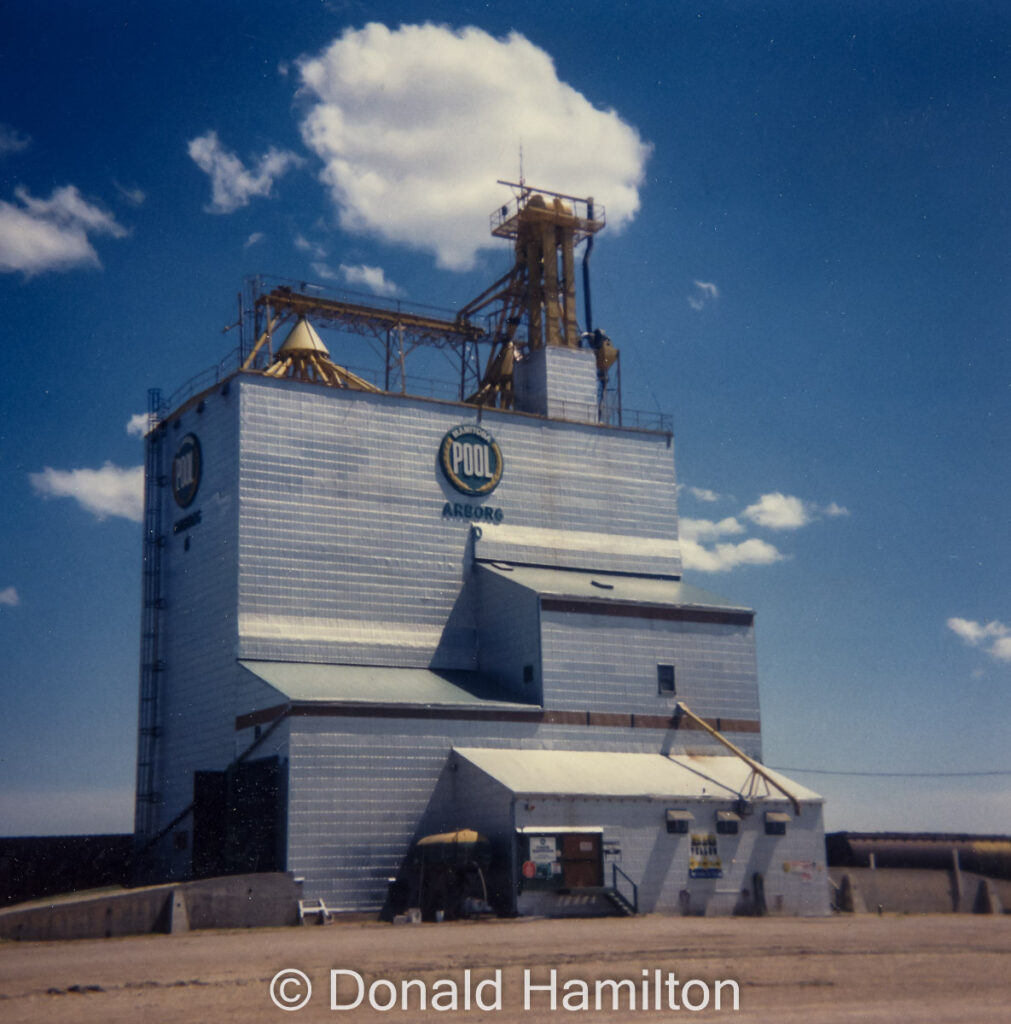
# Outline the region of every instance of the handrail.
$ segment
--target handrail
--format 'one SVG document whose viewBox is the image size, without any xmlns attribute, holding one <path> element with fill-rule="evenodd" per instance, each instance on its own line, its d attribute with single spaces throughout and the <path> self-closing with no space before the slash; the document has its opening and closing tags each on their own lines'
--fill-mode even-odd
<svg viewBox="0 0 1011 1024">
<path fill-rule="evenodd" d="M 632 887 L 632 899 L 629 901 L 632 906 L 635 913 L 638 914 L 638 886 L 617 864 L 612 862 L 612 887 L 617 894 L 622 895 L 620 891 L 618 880 L 619 875 Z"/>
</svg>

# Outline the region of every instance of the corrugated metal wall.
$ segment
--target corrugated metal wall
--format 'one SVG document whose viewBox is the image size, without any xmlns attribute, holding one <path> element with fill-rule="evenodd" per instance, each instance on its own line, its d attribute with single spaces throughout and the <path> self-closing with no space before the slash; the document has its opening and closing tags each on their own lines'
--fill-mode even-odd
<svg viewBox="0 0 1011 1024">
<path fill-rule="evenodd" d="M 440 439 L 454 424 L 477 421 L 476 410 L 420 401 L 248 378 L 238 382 L 242 405 L 240 541 L 240 657 L 462 668 L 476 667 L 476 623 L 472 607 L 454 607 L 469 566 L 470 521 L 442 516 L 445 504 L 467 502 L 443 480 L 435 462 Z M 644 537 L 673 536 L 677 528 L 673 458 L 665 436 L 570 425 L 485 411 L 480 421 L 499 443 L 505 463 L 502 482 L 482 504 L 503 509 L 504 521 L 516 525 Z"/>
<path fill-rule="evenodd" d="M 161 488 L 165 543 L 162 566 L 166 606 L 161 616 L 165 666 L 162 676 L 162 706 L 159 768 L 159 829 L 167 824 L 193 800 L 193 769 L 223 769 L 234 755 L 236 739 L 232 712 L 238 668 L 235 664 L 238 544 L 238 395 L 233 387 L 226 396 L 214 391 L 206 397 L 201 413 L 193 406 L 169 422 L 165 443 L 168 468 L 179 441 L 191 431 L 199 438 L 202 455 L 201 481 L 193 504 L 183 510 L 175 504 L 169 484 Z M 170 835 L 159 846 L 164 872 L 183 878 L 189 870 L 190 846 L 178 847 Z M 177 532 L 176 526 L 199 512 L 200 522 Z"/>
<path fill-rule="evenodd" d="M 545 610 L 541 615 L 544 668 L 544 692 L 546 706 L 573 710 L 620 711 L 646 715 L 672 714 L 676 700 L 684 700 L 696 713 L 708 718 L 721 717 L 759 721 L 758 689 L 753 626 L 617 618 Z M 676 694 L 658 694 L 657 664 L 674 664 Z M 761 747 L 759 734 L 734 733 L 731 738 L 753 756 L 760 757 Z"/>
<path fill-rule="evenodd" d="M 222 768 L 254 739 L 253 729 L 235 730 L 235 716 L 275 703 L 272 692 L 236 665 L 236 658 L 413 667 L 481 668 L 503 676 L 505 699 L 543 686 L 547 709 L 669 715 L 674 699 L 656 694 L 656 664 L 674 662 L 679 693 L 702 715 L 758 720 L 753 627 L 541 613 L 535 595 L 514 606 L 502 581 L 475 585 L 471 520 L 443 512 L 468 502 L 443 479 L 435 460 L 441 438 L 455 424 L 478 421 L 495 436 L 506 464 L 500 485 L 484 502 L 513 526 L 631 538 L 676 538 L 676 493 L 672 449 L 666 435 L 607 429 L 437 403 L 242 376 L 233 379 L 229 394 L 210 393 L 201 414 L 188 409 L 171 438 L 192 430 L 202 441 L 204 472 L 198 499 L 201 524 L 168 539 L 166 637 L 167 657 L 162 824 L 192 800 L 192 771 Z M 376 909 L 418 830 L 433 817 L 433 796 L 452 744 L 630 751 L 713 747 L 701 733 L 671 733 L 660 729 L 470 720 L 296 717 L 284 723 L 256 756 L 279 755 L 289 777 L 287 867 L 306 879 L 305 894 L 348 909 Z M 628 810 L 613 820 L 644 852 L 657 833 Z M 732 737 L 753 753 L 760 749 L 757 732 Z M 175 873 L 185 872 L 188 850 L 172 852 Z M 166 490 L 166 523 L 180 518 Z M 523 666 L 533 662 L 534 683 L 522 683 Z M 637 555 L 623 568 L 643 571 Z M 621 556 L 609 556 L 611 569 L 622 569 Z"/>
</svg>

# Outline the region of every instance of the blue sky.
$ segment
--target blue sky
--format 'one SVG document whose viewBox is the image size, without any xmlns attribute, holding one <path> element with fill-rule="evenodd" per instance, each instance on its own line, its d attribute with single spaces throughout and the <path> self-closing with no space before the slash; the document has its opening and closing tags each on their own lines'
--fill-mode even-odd
<svg viewBox="0 0 1011 1024">
<path fill-rule="evenodd" d="M 765 759 L 826 796 L 828 828 L 1005 831 L 1011 812 L 1011 608 L 1008 603 L 1011 269 L 1008 169 L 1011 164 L 1011 11 L 999 3 L 633 4 L 245 3 L 38 3 L 6 9 L 0 68 L 0 291 L 7 353 L 0 381 L 0 687 L 0 834 L 131 830 L 140 598 L 139 438 L 128 430 L 152 386 L 172 390 L 228 353 L 243 276 L 263 272 L 456 309 L 483 290 L 511 261 L 487 236 L 487 214 L 508 196 L 494 181 L 523 174 L 531 184 L 597 198 L 610 220 L 593 251 L 594 318 L 621 350 L 625 407 L 673 415 L 689 581 L 757 608 Z"/>
</svg>

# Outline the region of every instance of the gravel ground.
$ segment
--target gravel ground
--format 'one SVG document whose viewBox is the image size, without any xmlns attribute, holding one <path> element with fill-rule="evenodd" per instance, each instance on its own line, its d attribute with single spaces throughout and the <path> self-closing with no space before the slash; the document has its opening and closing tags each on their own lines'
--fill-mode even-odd
<svg viewBox="0 0 1011 1024">
<path fill-rule="evenodd" d="M 692 1018 L 804 1024 L 847 1022 L 967 1022 L 1011 1022 L 1011 916 L 882 916 L 816 919 L 690 919 L 656 916 L 628 919 L 483 921 L 394 927 L 369 921 L 343 921 L 327 927 L 215 932 L 57 943 L 0 943 L 0 1019 L 6 1024 L 119 1024 L 309 1021 L 353 1022 L 482 1021 L 512 1024 L 580 1018 L 603 1022 Z M 270 1000 L 271 979 L 289 967 L 303 971 L 314 987 L 309 1003 L 298 1012 L 283 1012 Z M 363 1002 L 355 1009 L 331 1009 L 330 971 L 356 971 L 364 980 Z M 621 989 L 619 1009 L 611 1009 L 611 987 L 602 988 L 602 1010 L 595 1009 L 596 980 L 634 980 L 637 1006 L 630 1008 L 627 989 Z M 548 992 L 531 990 L 529 1010 L 524 1005 L 524 983 L 547 985 L 555 969 L 557 1008 L 552 1012 Z M 353 974 L 338 975 L 337 1002 L 350 1003 L 359 991 Z M 402 979 L 423 981 L 430 1004 L 419 1009 L 419 984 L 409 988 L 409 1009 L 399 1006 Z M 733 1011 L 733 986 L 721 986 L 722 1007 L 714 1008 L 717 981 L 735 981 L 739 988 L 739 1010 Z M 293 1002 L 302 995 L 298 978 L 274 989 Z M 499 970 L 502 984 L 482 988 L 484 1008 L 478 1005 L 476 986 Z M 381 1007 L 394 991 L 399 1003 L 387 1011 L 369 1006 L 369 989 Z M 463 1008 L 468 968 L 471 972 L 471 1008 Z M 649 983 L 649 1009 L 642 1009 L 643 979 Z M 659 977 L 661 1010 L 654 1008 Z M 709 1008 L 693 1011 L 709 995 Z M 589 1009 L 580 1011 L 584 990 Z M 450 1008 L 454 988 L 459 1005 Z"/>
</svg>

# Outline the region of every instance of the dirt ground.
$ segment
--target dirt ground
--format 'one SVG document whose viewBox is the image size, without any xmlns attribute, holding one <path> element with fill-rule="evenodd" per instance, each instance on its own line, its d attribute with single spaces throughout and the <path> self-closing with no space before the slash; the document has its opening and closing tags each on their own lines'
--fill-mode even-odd
<svg viewBox="0 0 1011 1024">
<path fill-rule="evenodd" d="M 695 919 L 655 916 L 628 919 L 487 921 L 396 926 L 354 920 L 297 929 L 213 932 L 58 943 L 0 943 L 0 1019 L 6 1024 L 156 1024 L 160 1022 L 260 1024 L 267 1021 L 410 1022 L 425 1020 L 511 1024 L 579 1018 L 603 1022 L 692 1018 L 804 1024 L 847 1022 L 1011 1022 L 1011 916 L 874 916 L 809 920 Z M 279 1009 L 270 998 L 271 981 L 280 970 L 300 969 L 314 987 L 307 1006 L 295 1012 Z M 456 988 L 458 1009 L 418 1009 L 418 985 L 410 989 L 410 1008 L 384 1011 L 367 1006 L 369 986 L 381 1006 L 404 978 L 419 978 L 446 1008 Z M 330 970 L 356 971 L 364 978 L 365 996 L 357 1009 L 331 1009 Z M 618 1011 L 611 1008 L 611 988 L 603 988 L 602 1010 L 594 1009 L 596 979 L 631 979 L 637 984 L 636 1009 L 631 1009 L 624 989 Z M 532 984 L 546 985 L 556 969 L 557 1010 L 551 1011 L 548 992 L 531 990 L 529 1010 L 524 1008 L 525 970 Z M 338 975 L 337 1002 L 349 1004 L 359 991 L 352 974 Z M 275 994 L 293 1003 L 303 995 L 299 980 L 277 981 Z M 641 1007 L 643 978 L 648 979 L 650 1004 L 659 969 L 662 1009 Z M 500 1009 L 492 984 L 481 990 L 485 1009 L 477 1007 L 476 983 L 494 977 L 501 970 Z M 713 1008 L 717 980 L 739 983 L 739 1010 L 733 1011 L 732 986 L 721 987 L 722 1009 Z M 462 1008 L 468 967 L 471 971 L 471 1010 Z M 585 989 L 591 1009 L 578 1010 Z M 709 994 L 709 1009 L 694 1010 Z"/>
</svg>

